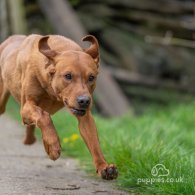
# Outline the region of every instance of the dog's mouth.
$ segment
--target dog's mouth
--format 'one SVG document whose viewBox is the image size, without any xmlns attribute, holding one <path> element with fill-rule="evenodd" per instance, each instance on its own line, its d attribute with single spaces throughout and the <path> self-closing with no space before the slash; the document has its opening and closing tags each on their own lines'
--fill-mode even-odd
<svg viewBox="0 0 195 195">
<path fill-rule="evenodd" d="M 86 113 L 86 109 L 80 109 L 73 107 L 69 106 L 68 102 L 66 101 L 64 101 L 64 105 L 71 111 L 71 113 L 77 116 L 84 116 Z"/>
<path fill-rule="evenodd" d="M 84 109 L 82 109 L 70 108 L 70 111 L 74 114 L 78 116 L 84 116 L 86 114 L 86 110 Z"/>
</svg>

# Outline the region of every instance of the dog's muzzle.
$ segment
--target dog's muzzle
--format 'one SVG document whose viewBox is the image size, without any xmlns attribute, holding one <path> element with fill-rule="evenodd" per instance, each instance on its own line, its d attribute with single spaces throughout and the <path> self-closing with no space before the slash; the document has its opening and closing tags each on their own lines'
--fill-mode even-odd
<svg viewBox="0 0 195 195">
<path fill-rule="evenodd" d="M 86 114 L 86 110 L 82 109 L 70 108 L 72 109 L 70 109 L 73 114 L 80 116 L 84 116 Z"/>
<path fill-rule="evenodd" d="M 70 109 L 72 113 L 78 116 L 83 116 L 85 115 L 87 110 L 89 107 L 91 102 L 91 98 L 88 96 L 78 96 L 76 100 L 78 105 L 78 108 L 72 108 Z"/>
<path fill-rule="evenodd" d="M 91 102 L 91 98 L 88 96 L 78 96 L 76 100 L 77 104 L 77 106 L 75 107 L 70 106 L 66 100 L 64 102 L 65 106 L 67 106 L 72 113 L 77 116 L 83 116 L 85 115 L 87 110 L 89 107 Z"/>
</svg>

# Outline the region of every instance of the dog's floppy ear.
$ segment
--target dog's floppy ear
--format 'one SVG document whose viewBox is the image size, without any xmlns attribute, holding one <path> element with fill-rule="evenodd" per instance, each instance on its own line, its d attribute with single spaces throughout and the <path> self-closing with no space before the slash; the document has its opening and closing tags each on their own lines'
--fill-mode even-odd
<svg viewBox="0 0 195 195">
<path fill-rule="evenodd" d="M 82 41 L 87 41 L 91 42 L 91 46 L 88 48 L 87 48 L 83 50 L 92 57 L 98 66 L 99 60 L 99 45 L 97 39 L 96 40 L 95 36 L 91 35 L 88 35 L 84 37 L 83 36 Z"/>
<path fill-rule="evenodd" d="M 48 42 L 49 36 L 45 36 L 43 37 L 39 40 L 38 47 L 39 51 L 44 55 L 50 59 L 53 60 L 53 59 L 57 54 L 57 52 L 53 50 L 49 47 Z"/>
</svg>

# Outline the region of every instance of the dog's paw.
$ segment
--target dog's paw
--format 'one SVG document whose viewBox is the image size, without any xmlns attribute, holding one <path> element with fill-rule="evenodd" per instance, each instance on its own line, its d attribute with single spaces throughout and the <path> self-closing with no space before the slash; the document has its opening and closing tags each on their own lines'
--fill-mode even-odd
<svg viewBox="0 0 195 195">
<path fill-rule="evenodd" d="M 43 143 L 45 148 L 45 152 L 46 151 L 48 155 L 51 160 L 56 160 L 60 157 L 61 149 L 60 143 L 58 138 L 56 141 L 50 143 L 47 141 L 43 139 Z"/>
<path fill-rule="evenodd" d="M 101 175 L 102 178 L 107 180 L 111 180 L 116 179 L 118 175 L 118 171 L 115 165 L 111 164 L 112 165 L 107 165 L 105 168 L 100 171 L 98 171 L 99 175 Z"/>
</svg>

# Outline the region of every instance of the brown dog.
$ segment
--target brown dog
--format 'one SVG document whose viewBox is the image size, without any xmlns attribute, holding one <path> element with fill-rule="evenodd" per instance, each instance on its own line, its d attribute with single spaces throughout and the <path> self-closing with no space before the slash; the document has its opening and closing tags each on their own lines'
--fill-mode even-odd
<svg viewBox="0 0 195 195">
<path fill-rule="evenodd" d="M 22 119 L 26 127 L 26 136 L 24 142 L 26 144 L 33 144 L 35 141 L 34 130 L 36 126 L 40 128 L 42 133 L 42 138 L 46 152 L 53 161 L 59 158 L 61 149 L 59 139 L 49 114 L 55 113 L 65 105 L 70 111 L 73 114 L 78 118 L 80 133 L 88 147 L 98 174 L 105 179 L 113 179 L 117 177 L 117 168 L 113 165 L 108 165 L 104 158 L 100 148 L 96 127 L 90 109 L 92 102 L 92 94 L 95 88 L 95 83 L 98 72 L 99 56 L 99 46 L 95 37 L 91 35 L 84 37 L 82 41 L 89 41 L 92 45 L 87 49 L 83 49 L 73 41 L 64 37 L 56 35 L 43 36 L 37 35 L 24 36 L 20 35 L 16 35 L 10 37 L 0 45 L 0 114 L 5 113 L 6 102 L 11 94 L 21 106 L 21 113 Z"/>
</svg>

